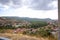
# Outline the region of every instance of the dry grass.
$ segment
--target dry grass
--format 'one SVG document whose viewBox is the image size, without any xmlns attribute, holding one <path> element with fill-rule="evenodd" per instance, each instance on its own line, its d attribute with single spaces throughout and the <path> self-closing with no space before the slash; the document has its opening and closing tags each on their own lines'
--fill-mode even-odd
<svg viewBox="0 0 60 40">
<path fill-rule="evenodd" d="M 0 33 L 0 37 L 4 37 L 8 38 L 12 40 L 56 40 L 52 38 L 44 38 L 40 37 L 38 38 L 34 36 L 29 36 L 21 34 L 17 34 L 7 33 Z"/>
</svg>

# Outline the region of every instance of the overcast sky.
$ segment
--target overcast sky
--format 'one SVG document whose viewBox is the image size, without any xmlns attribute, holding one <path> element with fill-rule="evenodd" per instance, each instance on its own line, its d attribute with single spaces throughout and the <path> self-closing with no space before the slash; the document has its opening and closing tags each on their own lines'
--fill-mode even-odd
<svg viewBox="0 0 60 40">
<path fill-rule="evenodd" d="M 58 19 L 58 1 L 56 0 L 0 0 L 0 16 L 14 16 L 25 17 L 38 18 L 45 18 Z"/>
</svg>

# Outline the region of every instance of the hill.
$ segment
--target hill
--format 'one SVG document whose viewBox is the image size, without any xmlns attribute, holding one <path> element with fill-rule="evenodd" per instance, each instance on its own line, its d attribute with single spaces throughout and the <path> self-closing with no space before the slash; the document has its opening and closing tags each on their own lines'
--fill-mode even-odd
<svg viewBox="0 0 60 40">
<path fill-rule="evenodd" d="M 40 21 L 51 22 L 56 21 L 49 18 L 42 19 L 36 18 L 32 18 L 26 17 L 22 17 L 10 16 L 3 16 L 0 18 L 3 18 L 8 20 L 12 20 L 21 21 L 25 21 L 23 20 L 28 21 Z"/>
</svg>

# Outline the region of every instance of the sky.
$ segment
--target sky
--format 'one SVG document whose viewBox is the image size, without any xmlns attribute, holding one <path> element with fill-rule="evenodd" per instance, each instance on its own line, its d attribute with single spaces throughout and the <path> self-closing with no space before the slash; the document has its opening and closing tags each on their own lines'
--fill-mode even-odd
<svg viewBox="0 0 60 40">
<path fill-rule="evenodd" d="M 37 18 L 45 18 L 58 19 L 58 0 L 0 0 L 0 16 L 13 16 L 24 17 Z"/>
</svg>

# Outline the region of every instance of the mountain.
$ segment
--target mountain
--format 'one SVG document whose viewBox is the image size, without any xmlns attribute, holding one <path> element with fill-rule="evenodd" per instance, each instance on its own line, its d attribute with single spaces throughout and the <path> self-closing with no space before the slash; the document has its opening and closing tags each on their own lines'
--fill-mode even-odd
<svg viewBox="0 0 60 40">
<path fill-rule="evenodd" d="M 13 20 L 18 21 L 26 21 L 30 22 L 35 21 L 40 21 L 48 22 L 52 22 L 56 21 L 49 18 L 42 19 L 36 18 L 32 18 L 26 17 L 22 17 L 10 16 L 3 16 L 1 17 L 0 18 L 1 19 L 8 20 L 15 21 Z"/>
<path fill-rule="evenodd" d="M 25 17 L 21 17 L 11 16 L 3 16 L 1 17 L 0 18 L 3 18 L 8 20 L 12 20 L 21 21 L 25 21 L 23 20 L 28 21 L 40 21 L 51 22 L 56 21 L 49 18 L 44 19 L 34 18 Z"/>
</svg>

